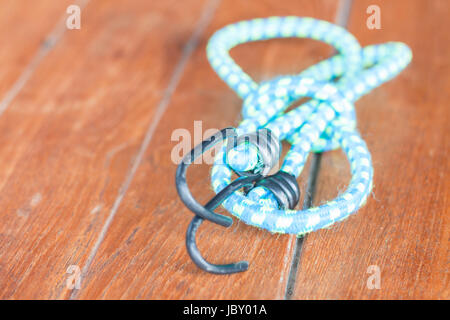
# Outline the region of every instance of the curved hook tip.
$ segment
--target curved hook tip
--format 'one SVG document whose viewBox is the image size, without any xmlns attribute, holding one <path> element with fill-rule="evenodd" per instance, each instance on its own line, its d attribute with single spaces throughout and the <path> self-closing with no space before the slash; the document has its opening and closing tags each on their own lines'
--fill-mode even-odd
<svg viewBox="0 0 450 320">
<path fill-rule="evenodd" d="M 235 270 L 236 274 L 238 272 L 242 272 L 247 271 L 249 267 L 249 263 L 246 261 L 241 261 L 237 263 L 235 263 L 236 272 Z"/>
<path fill-rule="evenodd" d="M 199 267 L 205 271 L 216 274 L 223 274 L 221 275 L 232 274 L 247 271 L 249 267 L 249 263 L 246 261 L 240 261 L 240 262 L 224 265 L 218 265 L 207 263 L 207 265 L 205 264 L 201 265 L 197 264 Z"/>
<path fill-rule="evenodd" d="M 208 272 L 216 274 L 229 274 L 243 272 L 248 270 L 249 264 L 247 261 L 240 261 L 240 262 L 223 265 L 212 264 L 206 261 L 201 255 L 196 244 L 195 236 L 198 228 L 201 224 L 204 219 L 196 215 L 191 222 L 188 228 L 186 235 L 186 245 L 188 253 L 195 264 L 201 269 Z"/>
</svg>

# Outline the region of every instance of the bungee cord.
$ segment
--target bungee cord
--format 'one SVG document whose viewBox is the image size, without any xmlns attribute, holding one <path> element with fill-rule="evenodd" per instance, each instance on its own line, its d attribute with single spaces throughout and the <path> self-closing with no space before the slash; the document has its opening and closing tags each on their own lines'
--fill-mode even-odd
<svg viewBox="0 0 450 320">
<path fill-rule="evenodd" d="M 344 219 L 364 205 L 372 189 L 373 171 L 370 153 L 365 143 L 356 130 L 355 101 L 375 88 L 394 77 L 409 64 L 412 58 L 411 50 L 404 43 L 392 42 L 362 48 L 354 37 L 343 28 L 324 21 L 311 18 L 289 17 L 273 17 L 265 19 L 256 19 L 229 25 L 213 34 L 207 46 L 207 56 L 213 69 L 243 100 L 242 121 L 231 136 L 248 138 L 263 129 L 270 134 L 271 145 L 268 152 L 254 139 L 234 139 L 235 144 L 224 143 L 216 155 L 211 174 L 211 183 L 214 190 L 218 194 L 230 185 L 233 171 L 242 176 L 266 176 L 269 170 L 278 160 L 279 150 L 273 147 L 286 139 L 291 145 L 276 176 L 266 179 L 269 183 L 258 182 L 253 178 L 254 185 L 243 192 L 235 190 L 221 199 L 222 205 L 233 215 L 246 223 L 272 232 L 302 235 L 328 226 Z M 249 42 L 291 37 L 308 38 L 324 42 L 334 47 L 338 51 L 336 55 L 317 64 L 296 75 L 286 75 L 258 83 L 242 70 L 229 55 L 229 51 L 237 45 Z M 352 178 L 346 191 L 335 199 L 317 207 L 294 211 L 292 201 L 298 201 L 295 178 L 299 176 L 310 153 L 332 150 L 342 148 L 350 163 Z M 213 219 L 228 218 L 210 212 L 208 217 L 193 210 L 199 218 Z M 285 112 L 298 99 L 308 97 L 309 101 Z M 187 236 L 189 240 L 195 242 L 195 231 Z M 267 163 L 267 152 L 273 157 L 269 167 Z M 192 154 L 185 157 L 185 163 L 192 159 Z M 228 220 L 221 224 L 227 226 L 232 223 Z M 229 135 L 221 138 L 231 140 Z"/>
</svg>

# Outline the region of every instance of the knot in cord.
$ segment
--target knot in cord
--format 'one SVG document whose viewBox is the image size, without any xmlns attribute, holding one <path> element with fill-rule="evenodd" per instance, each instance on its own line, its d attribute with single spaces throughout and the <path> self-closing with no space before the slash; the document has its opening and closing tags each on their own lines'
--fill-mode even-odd
<svg viewBox="0 0 450 320">
<path fill-rule="evenodd" d="M 363 95 L 392 78 L 408 65 L 412 57 L 410 49 L 402 43 L 394 42 L 361 48 L 356 39 L 344 29 L 324 21 L 309 18 L 287 17 L 274 17 L 265 19 L 257 19 L 230 25 L 216 32 L 208 42 L 207 55 L 214 70 L 243 100 L 243 120 L 236 130 L 239 136 L 251 135 L 264 127 L 278 143 L 285 139 L 292 145 L 281 166 L 281 172 L 294 177 L 299 177 L 310 152 L 322 152 L 341 147 L 349 160 L 352 176 L 348 189 L 334 200 L 318 207 L 298 211 L 285 208 L 293 206 L 280 205 L 280 201 L 270 189 L 259 183 L 247 194 L 236 191 L 223 202 L 223 206 L 235 216 L 247 223 L 274 232 L 300 235 L 325 227 L 350 215 L 364 204 L 372 188 L 373 171 L 370 154 L 365 143 L 356 130 L 356 120 L 354 102 Z M 297 75 L 280 76 L 257 84 L 233 61 L 228 52 L 232 47 L 246 42 L 288 37 L 309 38 L 330 44 L 337 50 L 338 54 L 311 67 Z M 270 169 L 257 144 L 247 141 L 227 150 L 225 145 L 216 156 L 211 176 L 213 188 L 217 194 L 230 183 L 232 172 L 259 171 L 266 175 Z M 309 101 L 288 112 L 283 112 L 301 97 L 310 97 Z"/>
</svg>

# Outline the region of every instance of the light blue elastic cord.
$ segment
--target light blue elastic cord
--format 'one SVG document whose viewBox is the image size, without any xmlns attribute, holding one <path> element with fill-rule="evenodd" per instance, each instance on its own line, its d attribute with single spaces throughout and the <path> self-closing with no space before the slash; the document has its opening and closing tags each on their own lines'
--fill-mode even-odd
<svg viewBox="0 0 450 320">
<path fill-rule="evenodd" d="M 254 132 L 259 128 L 268 128 L 281 140 L 287 140 L 292 145 L 280 169 L 298 178 L 310 152 L 321 152 L 341 147 L 345 153 L 350 163 L 352 177 L 348 189 L 334 200 L 318 207 L 300 211 L 279 209 L 278 204 L 272 193 L 263 187 L 254 188 L 246 195 L 237 191 L 223 203 L 224 207 L 235 216 L 247 223 L 276 233 L 303 234 L 326 227 L 349 216 L 363 205 L 371 191 L 373 172 L 371 157 L 366 145 L 355 128 L 356 123 L 354 102 L 369 91 L 392 78 L 408 65 L 412 58 L 411 50 L 404 43 L 394 42 L 361 48 L 356 39 L 343 28 L 326 22 L 309 18 L 287 17 L 273 17 L 265 19 L 257 19 L 230 25 L 216 32 L 208 43 L 207 56 L 215 71 L 243 100 L 243 120 L 237 129 L 238 134 Z M 282 76 L 258 84 L 237 65 L 229 55 L 229 50 L 233 47 L 246 42 L 288 37 L 309 38 L 330 44 L 337 50 L 338 54 L 311 67 L 297 75 Z M 217 154 L 212 171 L 212 185 L 216 194 L 231 182 L 232 170 L 252 169 L 257 163 L 258 152 L 254 149 L 239 146 L 226 156 L 225 147 Z M 309 101 L 288 112 L 283 113 L 292 103 L 302 97 L 311 97 Z"/>
</svg>

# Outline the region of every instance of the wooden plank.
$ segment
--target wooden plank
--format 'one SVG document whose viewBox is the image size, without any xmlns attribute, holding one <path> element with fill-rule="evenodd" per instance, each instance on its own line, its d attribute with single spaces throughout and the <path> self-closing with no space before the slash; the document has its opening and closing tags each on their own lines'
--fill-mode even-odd
<svg viewBox="0 0 450 320">
<path fill-rule="evenodd" d="M 51 44 L 45 41 L 53 41 L 54 39 L 64 26 L 60 20 L 65 17 L 67 5 L 78 2 L 67 0 L 60 1 L 46 0 L 34 1 L 32 2 L 24 0 L 16 0 L 14 1 L 4 1 L 1 3 L 0 18 L 0 37 L 1 41 L 0 60 L 0 107 L 3 109 L 4 100 L 14 84 L 22 73 L 28 68 L 32 68 L 30 64 L 39 51 L 48 50 Z"/>
<path fill-rule="evenodd" d="M 373 196 L 369 199 L 367 205 L 356 214 L 343 222 L 321 231 L 308 235 L 304 244 L 297 280 L 295 299 L 449 299 L 448 255 L 449 221 L 448 201 L 449 183 L 445 177 L 448 173 L 448 126 L 449 112 L 448 103 L 450 82 L 448 56 L 450 49 L 447 33 L 450 24 L 446 15 L 450 7 L 448 1 L 371 1 L 354 1 L 349 28 L 363 45 L 392 41 L 403 41 L 411 47 L 414 55 L 412 64 L 398 77 L 357 102 L 358 126 L 372 154 L 375 172 Z M 349 177 L 349 166 L 342 153 L 337 151 L 324 154 L 320 173 L 316 204 L 335 197 L 345 186 Z M 366 28 L 366 7 L 375 4 L 381 8 L 381 30 L 370 30 Z M 374 273 L 367 273 L 370 265 L 379 266 L 381 273 L 381 288 L 370 290 L 367 285 L 368 278 Z"/>
<path fill-rule="evenodd" d="M 108 217 L 115 200 L 122 194 L 122 186 L 127 177 L 148 125 L 173 71 L 175 63 L 183 55 L 182 50 L 192 31 L 206 1 L 93 1 L 82 10 L 82 29 L 68 32 L 42 62 L 26 85 L 0 119 L 0 206 L 2 210 L 0 221 L 0 298 L 64 298 L 71 292 L 66 287 L 67 269 L 70 265 L 83 266 Z"/>
<path fill-rule="evenodd" d="M 171 151 L 177 142 L 171 142 L 171 133 L 178 128 L 186 128 L 193 133 L 193 121 L 203 120 L 203 130 L 237 125 L 240 117 L 241 102 L 233 92 L 217 77 L 208 64 L 205 53 L 205 45 L 212 32 L 227 24 L 244 19 L 274 15 L 296 15 L 311 16 L 333 21 L 335 15 L 337 2 L 323 1 L 287 1 L 281 2 L 272 0 L 260 2 L 223 1 L 206 33 L 191 60 L 145 155 L 145 159 L 124 199 L 104 240 L 100 247 L 76 297 L 83 299 L 101 298 L 110 299 L 180 299 L 238 298 L 242 299 L 283 298 L 295 237 L 275 235 L 245 225 L 236 221 L 230 230 L 205 222 L 200 229 L 198 237 L 199 247 L 205 258 L 215 263 L 245 260 L 250 261 L 250 270 L 244 273 L 224 276 L 212 275 L 199 270 L 188 257 L 184 244 L 186 229 L 193 215 L 181 203 L 176 193 L 174 181 L 176 165 L 170 160 Z M 249 44 L 232 50 L 232 54 L 247 71 L 258 80 L 269 78 L 276 75 L 297 72 L 327 56 L 330 52 L 329 46 L 305 40 L 281 40 L 277 41 Z M 199 165 L 190 170 L 188 178 L 194 194 L 201 202 L 205 202 L 213 195 L 209 185 L 209 166 Z"/>
</svg>

